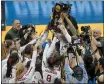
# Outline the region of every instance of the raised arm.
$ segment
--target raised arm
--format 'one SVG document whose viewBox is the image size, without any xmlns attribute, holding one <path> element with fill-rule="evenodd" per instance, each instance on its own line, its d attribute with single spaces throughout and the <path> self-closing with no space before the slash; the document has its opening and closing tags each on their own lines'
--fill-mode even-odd
<svg viewBox="0 0 104 84">
<path fill-rule="evenodd" d="M 46 68 L 47 64 L 47 59 L 46 59 L 48 48 L 49 50 L 49 44 L 46 44 L 46 46 L 43 53 L 42 64 L 42 68 L 43 70 L 45 66 Z"/>
<path fill-rule="evenodd" d="M 26 46 L 27 46 L 28 44 L 33 44 L 36 43 L 37 46 L 41 45 L 47 39 L 48 36 L 48 33 L 49 31 L 47 30 L 47 28 L 46 28 L 45 32 L 43 32 L 43 34 L 38 38 L 31 41 L 27 44 L 22 47 L 20 47 L 20 51 L 23 52 L 24 49 L 25 49 Z M 38 41 L 38 42 L 37 41 Z M 37 43 L 36 42 L 37 42 Z"/>
<path fill-rule="evenodd" d="M 69 83 L 72 79 L 73 70 L 71 69 L 69 65 L 69 61 L 67 57 L 65 59 L 65 63 L 64 67 L 65 73 L 66 81 Z"/>
<path fill-rule="evenodd" d="M 77 61 L 79 65 L 83 70 L 83 79 L 86 83 L 88 80 L 88 76 L 86 70 L 84 66 L 84 62 L 81 56 L 80 57 L 77 51 L 74 53 L 76 53 Z"/>
<path fill-rule="evenodd" d="M 93 37 L 93 35 L 92 35 L 92 30 L 89 30 L 90 41 L 91 40 L 91 50 L 93 54 L 93 52 L 95 52 L 94 55 L 98 61 L 100 57 L 101 58 L 100 54 L 99 54 L 99 51 L 97 50 L 97 45 L 102 46 L 96 41 L 96 39 Z M 96 50 L 97 50 L 97 51 Z M 96 51 L 96 52 L 95 52 Z"/>
<path fill-rule="evenodd" d="M 56 38 L 58 37 L 54 37 L 50 47 L 49 48 L 47 52 L 47 58 L 49 58 L 54 51 L 55 49 L 55 45 L 58 39 Z"/>
<path fill-rule="evenodd" d="M 68 28 L 71 32 L 73 35 L 77 35 L 77 32 L 74 26 L 68 17 L 69 16 L 65 13 L 63 13 L 63 15 L 68 24 L 69 27 Z"/>
<path fill-rule="evenodd" d="M 43 35 L 42 35 L 40 39 L 39 38 L 36 44 L 37 46 L 41 47 L 42 45 L 46 40 L 48 36 L 48 31 L 45 31 Z"/>
<path fill-rule="evenodd" d="M 37 54 L 37 48 L 38 47 L 34 48 L 32 58 L 30 66 L 28 72 L 25 74 L 27 78 L 28 80 L 28 78 L 33 76 L 35 69 L 36 60 Z"/>
<path fill-rule="evenodd" d="M 37 42 L 37 39 L 34 39 L 27 44 L 22 47 L 20 47 L 20 52 L 24 52 L 23 51 L 28 44 L 33 44 Z"/>
<path fill-rule="evenodd" d="M 63 24 L 59 24 L 61 25 L 58 25 L 58 27 L 62 32 L 68 42 L 71 43 L 71 37 L 68 33 L 64 25 Z"/>
</svg>

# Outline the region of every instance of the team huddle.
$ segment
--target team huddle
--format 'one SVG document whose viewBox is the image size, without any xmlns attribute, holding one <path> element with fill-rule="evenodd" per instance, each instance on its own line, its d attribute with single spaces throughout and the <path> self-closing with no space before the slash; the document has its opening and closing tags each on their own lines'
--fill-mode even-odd
<svg viewBox="0 0 104 84">
<path fill-rule="evenodd" d="M 47 45 L 46 43 L 44 50 L 42 47 L 42 42 L 43 44 L 46 40 L 48 36 L 49 31 L 47 28 L 44 33 L 43 32 L 41 36 L 36 39 L 35 39 L 31 41 L 27 44 L 25 46 L 21 47 L 18 46 L 19 45 L 18 39 L 16 43 L 17 44 L 18 48 L 18 49 L 13 47 L 16 45 L 13 46 L 14 42 L 11 40 L 4 41 L 9 45 L 9 47 L 12 47 L 10 51 L 10 55 L 9 53 L 8 55 L 2 62 L 2 83 L 23 83 L 21 82 L 26 83 L 52 83 L 56 80 L 54 79 L 58 80 L 56 79 L 61 79 L 61 71 L 59 67 L 59 65 L 58 64 L 55 68 L 56 62 L 54 66 L 55 59 L 54 58 L 55 53 L 57 53 L 55 49 L 55 45 L 58 40 L 56 36 L 55 35 L 52 41 L 52 43 L 47 42 Z M 42 52 L 43 50 L 42 63 L 39 59 L 38 57 L 40 53 L 41 52 Z M 38 64 L 42 65 L 41 67 L 42 71 L 42 73 L 41 73 L 37 70 L 35 69 L 41 68 L 36 65 Z M 71 38 L 69 34 L 68 36 L 67 34 L 65 35 L 67 39 L 71 42 Z M 21 53 L 23 53 L 24 51 L 24 58 Z M 39 64 L 36 62 L 38 62 L 40 61 L 40 63 Z M 11 42 L 12 42 L 10 46 L 9 44 Z"/>
</svg>

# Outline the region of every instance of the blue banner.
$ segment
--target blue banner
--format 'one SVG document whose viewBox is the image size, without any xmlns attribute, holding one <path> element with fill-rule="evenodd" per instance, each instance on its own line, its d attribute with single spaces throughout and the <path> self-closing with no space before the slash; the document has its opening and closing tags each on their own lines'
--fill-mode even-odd
<svg viewBox="0 0 104 84">
<path fill-rule="evenodd" d="M 54 7 L 56 2 L 57 1 L 7 1 L 6 0 L 5 5 L 6 21 L 7 25 L 12 25 L 12 20 L 17 19 L 19 19 L 21 22 L 21 24 L 28 24 L 26 23 L 39 24 L 37 25 L 42 24 L 40 25 L 44 24 L 47 24 L 50 20 L 50 16 L 52 13 L 52 7 Z M 87 1 L 73 1 L 75 2 L 66 1 L 66 2 L 63 0 L 63 3 L 61 0 L 61 4 L 62 3 L 72 4 L 71 15 L 75 17 L 78 23 L 103 23 L 104 21 L 103 14 L 104 16 L 103 12 L 103 8 L 104 2 L 99 1 L 95 2 Z"/>
</svg>

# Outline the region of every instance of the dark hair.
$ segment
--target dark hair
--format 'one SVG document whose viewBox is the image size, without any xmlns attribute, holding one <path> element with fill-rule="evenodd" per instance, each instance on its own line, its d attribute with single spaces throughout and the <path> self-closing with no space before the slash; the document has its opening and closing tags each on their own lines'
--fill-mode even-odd
<svg viewBox="0 0 104 84">
<path fill-rule="evenodd" d="M 93 61 L 93 57 L 90 55 L 85 55 L 83 59 L 85 64 L 91 64 Z"/>
<path fill-rule="evenodd" d="M 13 48 L 10 50 L 10 54 L 12 54 L 13 51 L 17 51 L 18 52 L 17 48 Z"/>
<path fill-rule="evenodd" d="M 83 78 L 83 69 L 81 67 L 77 66 L 76 65 L 73 69 L 74 74 L 73 72 L 72 76 L 74 77 L 78 80 L 81 81 Z M 80 76 L 80 77 L 79 78 L 79 76 Z"/>
<path fill-rule="evenodd" d="M 5 40 L 4 43 L 7 49 L 8 48 L 13 44 L 11 43 L 14 41 L 10 40 Z"/>
<path fill-rule="evenodd" d="M 50 68 L 51 66 L 51 68 L 55 65 L 60 65 L 61 61 L 65 60 L 64 59 L 64 56 L 60 56 L 60 53 L 59 52 L 55 52 L 53 55 L 55 56 L 53 58 L 52 56 L 47 59 L 47 62 Z"/>
<path fill-rule="evenodd" d="M 35 29 L 33 25 L 31 24 L 26 24 L 28 25 L 23 25 L 22 27 L 22 31 L 25 30 L 26 30 L 31 27 L 32 28 L 32 32 L 35 32 Z"/>
<path fill-rule="evenodd" d="M 59 53 L 60 51 L 60 41 L 56 42 L 55 47 L 56 45 L 56 49 Z"/>
<path fill-rule="evenodd" d="M 62 84 L 62 81 L 59 79 L 57 78 L 55 79 L 53 84 Z"/>
<path fill-rule="evenodd" d="M 39 51 L 39 55 L 38 57 L 41 61 L 43 57 L 43 51 L 44 51 L 43 49 L 40 53 Z"/>
<path fill-rule="evenodd" d="M 41 70 L 42 62 L 42 60 L 38 57 L 36 58 L 36 62 L 35 66 L 36 66 L 35 70 L 37 71 Z"/>
<path fill-rule="evenodd" d="M 49 67 L 53 68 L 54 64 L 55 66 L 55 61 L 56 61 L 54 57 L 49 57 L 47 60 L 47 62 L 49 66 Z"/>
<path fill-rule="evenodd" d="M 39 57 L 39 55 L 36 59 L 36 65 L 35 63 L 36 68 L 35 66 L 35 71 L 36 71 L 40 72 L 41 76 L 43 76 L 42 73 L 42 68 L 41 70 L 42 62 L 42 61 Z"/>
<path fill-rule="evenodd" d="M 29 69 L 31 61 L 28 61 L 26 65 L 24 66 L 28 69 Z"/>
<path fill-rule="evenodd" d="M 95 76 L 95 64 L 91 63 L 93 62 L 93 59 L 91 55 L 85 55 L 84 57 L 84 61 L 86 70 L 89 77 L 89 79 L 93 79 Z"/>
<path fill-rule="evenodd" d="M 15 53 L 11 53 L 7 61 L 7 69 L 6 76 L 7 78 L 10 77 L 12 70 L 12 66 L 16 64 L 19 60 L 19 58 L 18 53 L 14 52 Z"/>
<path fill-rule="evenodd" d="M 35 27 L 32 25 L 31 24 L 23 25 L 22 28 L 20 29 L 20 31 L 19 31 L 19 35 L 22 40 L 20 43 L 21 46 L 23 46 L 29 43 L 32 39 L 31 35 L 32 33 L 29 34 L 26 39 L 22 38 L 28 32 L 28 28 L 30 28 L 31 26 L 32 29 L 31 32 L 35 32 Z M 25 30 L 25 31 L 24 31 Z M 23 31 L 24 31 L 24 32 Z"/>
<path fill-rule="evenodd" d="M 30 55 L 31 55 L 31 59 L 32 58 L 33 50 L 32 44 L 28 44 L 25 48 L 23 52 L 22 53 L 23 59 L 22 63 L 24 60 L 24 58 L 25 54 Z"/>
<path fill-rule="evenodd" d="M 104 68 L 104 57 L 100 58 L 99 61 L 100 65 L 102 65 L 103 70 Z"/>
<path fill-rule="evenodd" d="M 41 65 L 42 67 L 42 62 L 39 57 L 39 55 L 36 59 L 35 70 L 36 71 L 40 72 L 40 73 L 42 77 L 42 72 Z M 26 65 L 24 66 L 28 69 L 29 69 L 31 62 L 32 61 L 28 61 Z"/>
</svg>

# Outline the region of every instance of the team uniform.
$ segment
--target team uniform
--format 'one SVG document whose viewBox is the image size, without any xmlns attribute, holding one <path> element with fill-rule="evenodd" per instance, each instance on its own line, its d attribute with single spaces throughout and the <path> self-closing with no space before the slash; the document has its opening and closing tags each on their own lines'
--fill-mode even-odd
<svg viewBox="0 0 104 84">
<path fill-rule="evenodd" d="M 28 71 L 26 73 L 25 72 L 23 76 L 16 81 L 15 82 L 16 77 L 9 80 L 9 83 L 16 83 L 14 82 L 19 83 L 39 83 L 40 82 L 41 83 L 42 82 L 42 78 L 39 72 L 35 72 L 35 66 L 37 54 L 37 51 L 33 51 L 33 53 L 30 66 Z M 37 44 L 35 45 L 38 45 L 43 42 L 45 42 L 43 41 L 47 38 L 48 34 L 49 33 L 45 33 L 43 36 L 43 38 L 38 40 Z M 30 60 L 25 58 L 27 60 L 23 63 L 25 64 Z M 22 46 L 22 50 L 23 52 L 23 48 Z M 41 42 L 40 43 L 40 41 L 41 41 Z"/>
<path fill-rule="evenodd" d="M 16 81 L 18 83 L 24 82 L 25 83 L 32 83 L 35 77 L 33 78 L 35 72 L 36 75 L 35 70 L 35 65 L 36 61 L 37 51 L 33 51 L 33 53 L 30 66 L 28 71 L 19 79 Z M 9 83 L 15 83 L 15 79 L 14 77 L 13 79 L 9 80 Z M 31 80 L 30 81 L 30 79 L 31 79 Z"/>
<path fill-rule="evenodd" d="M 46 44 L 46 45 L 43 55 L 42 64 L 43 78 L 44 83 L 53 83 L 56 78 L 60 78 L 58 79 L 62 78 L 60 76 L 60 71 L 55 69 L 52 69 L 48 68 L 47 59 L 48 58 L 49 58 L 53 51 L 55 46 L 55 44 L 57 41 L 56 42 L 56 37 L 55 37 L 52 42 L 51 46 L 49 48 L 49 44 Z"/>
<path fill-rule="evenodd" d="M 3 64 L 2 71 L 2 83 L 8 83 L 8 81 L 16 76 L 16 67 L 14 66 L 13 65 L 12 72 L 9 78 L 6 77 L 7 68 L 7 64 L 5 64 L 4 66 Z"/>
<path fill-rule="evenodd" d="M 3 60 L 2 61 L 2 68 L 7 62 L 8 58 L 10 54 L 8 54 L 6 58 Z"/>
<path fill-rule="evenodd" d="M 27 63 L 29 61 L 31 61 L 31 59 L 24 57 L 24 60 L 23 63 L 25 67 Z"/>
<path fill-rule="evenodd" d="M 67 51 L 67 47 L 70 42 L 71 44 L 71 39 L 70 35 L 66 32 L 65 37 L 61 34 L 60 33 L 56 33 L 57 36 L 60 42 L 60 55 L 66 55 Z M 66 31 L 66 30 L 65 29 L 65 31 Z"/>
<path fill-rule="evenodd" d="M 15 83 L 16 82 L 21 84 L 24 83 L 42 83 L 42 81 L 43 83 L 42 78 L 39 72 L 35 71 L 37 72 L 33 72 L 35 73 L 31 76 L 33 77 L 26 78 L 28 77 L 25 75 L 23 75 L 25 76 L 19 79 L 17 80 L 19 81 L 15 81 L 15 78 L 9 80 L 9 83 Z"/>
<path fill-rule="evenodd" d="M 21 52 L 23 52 L 24 48 L 25 50 L 26 45 L 22 47 L 20 47 L 20 49 L 18 51 L 19 58 L 19 62 L 23 61 L 22 60 Z M 9 53 L 6 58 L 3 60 L 2 61 L 2 66 L 6 64 L 8 59 L 10 55 Z M 36 40 L 36 39 L 30 42 L 28 43 L 30 44 L 34 43 Z"/>
</svg>

